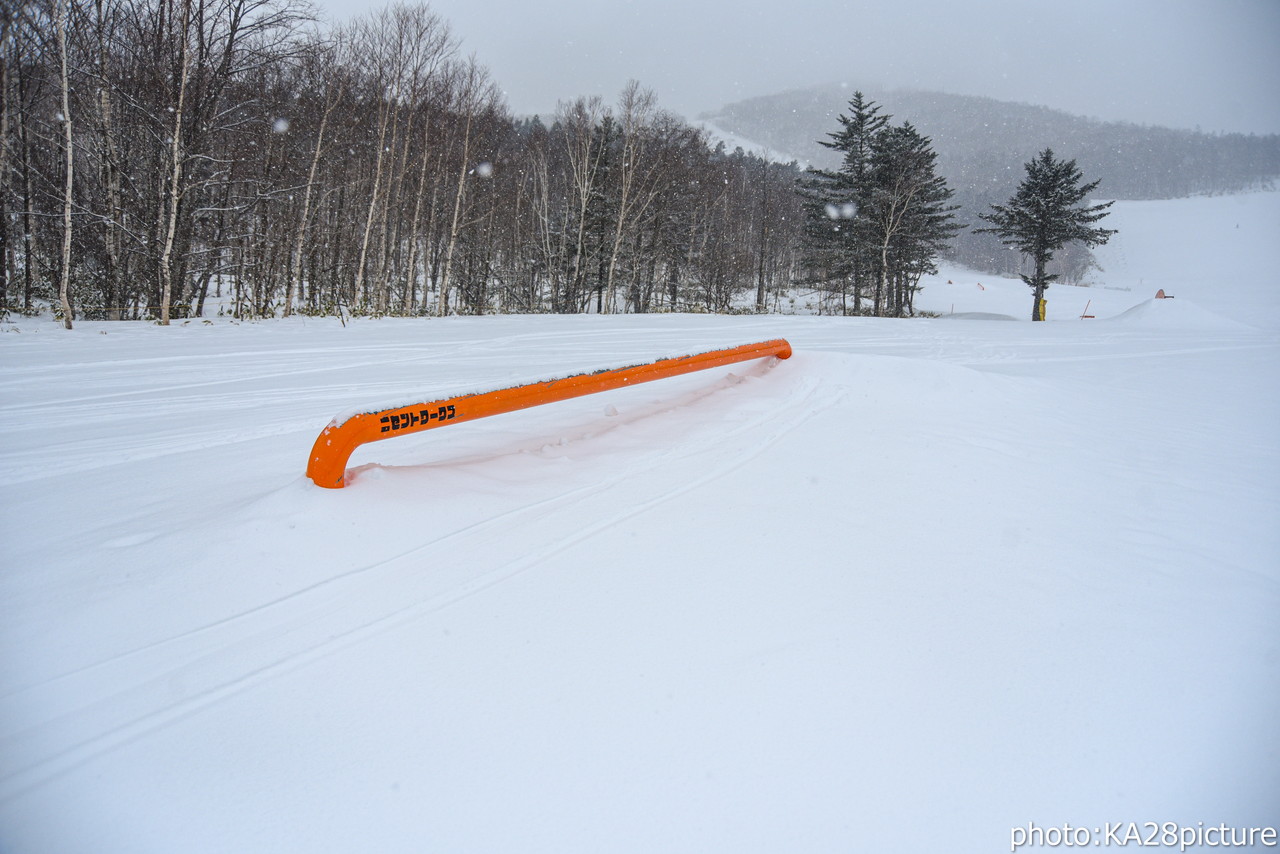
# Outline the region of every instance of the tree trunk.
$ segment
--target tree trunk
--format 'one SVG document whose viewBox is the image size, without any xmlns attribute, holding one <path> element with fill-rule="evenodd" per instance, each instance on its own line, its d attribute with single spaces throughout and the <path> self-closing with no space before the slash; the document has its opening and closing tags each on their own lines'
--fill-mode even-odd
<svg viewBox="0 0 1280 854">
<path fill-rule="evenodd" d="M 450 228 L 439 286 L 438 315 L 444 317 L 448 311 L 448 295 L 454 255 L 459 236 L 460 222 L 465 193 L 469 159 L 471 124 L 471 104 L 464 102 L 464 107 L 467 111 L 464 122 L 462 154 Z"/>
<path fill-rule="evenodd" d="M 121 257 L 123 253 L 121 228 L 122 216 L 122 180 L 119 150 L 116 142 L 115 109 L 106 77 L 110 62 L 106 32 L 106 0 L 96 0 L 95 9 L 100 81 L 98 102 L 101 154 L 101 178 L 106 194 L 107 210 L 104 219 L 104 260 L 105 274 L 104 297 L 106 317 L 111 320 L 120 320 L 123 314 L 124 291 L 121 267 Z"/>
<path fill-rule="evenodd" d="M 23 311 L 31 311 L 34 286 L 33 278 L 36 265 L 32 216 L 34 208 L 34 197 L 32 151 L 29 129 L 30 120 L 27 110 L 28 75 L 23 71 L 29 64 L 19 56 L 16 62 L 18 97 L 17 136 L 21 154 L 22 198 Z"/>
<path fill-rule="evenodd" d="M 318 166 L 322 154 L 324 137 L 330 115 L 342 96 L 342 87 L 339 87 L 337 96 L 327 106 L 318 128 L 315 148 L 309 170 L 307 184 L 305 189 L 297 235 L 291 256 L 283 312 L 283 317 L 289 317 L 292 312 L 293 304 L 301 279 L 302 254 L 310 215 L 311 200 Z"/>
<path fill-rule="evenodd" d="M 177 228 L 183 161 L 181 138 L 183 131 L 183 114 L 190 62 L 188 31 L 190 15 L 190 0 L 184 0 L 182 21 L 178 34 L 181 44 L 180 73 L 178 94 L 170 149 L 169 184 L 167 195 L 168 213 L 162 253 L 160 258 L 161 298 L 160 325 L 169 325 L 172 294 L 172 256 Z"/>
<path fill-rule="evenodd" d="M 388 123 L 393 120 L 391 104 L 387 104 L 385 110 L 380 110 L 381 117 L 378 140 L 378 148 L 375 164 L 375 176 L 367 210 L 359 255 L 357 263 L 355 283 L 353 287 L 353 299 L 359 299 L 365 286 L 365 269 L 371 233 L 377 211 L 383 170 L 385 137 Z"/>
<path fill-rule="evenodd" d="M 1037 256 L 1035 270 L 1033 290 L 1033 304 L 1032 321 L 1039 321 L 1043 320 L 1042 306 L 1046 284 L 1045 280 L 1046 258 Z"/>
<path fill-rule="evenodd" d="M 396 110 L 392 117 L 392 133 L 389 148 L 390 157 L 389 174 L 385 191 L 378 215 L 378 242 L 373 259 L 374 306 L 379 315 L 384 314 L 389 306 L 390 273 L 388 267 L 392 260 L 389 256 L 394 249 L 394 227 L 391 222 L 390 213 L 394 200 L 398 199 L 403 182 L 404 168 L 403 158 L 400 164 L 396 164 L 400 120 L 399 113 L 400 99 L 397 86 Z M 409 104 L 409 132 L 412 133 L 412 100 Z M 403 156 L 407 157 L 409 144 L 405 143 Z"/>
<path fill-rule="evenodd" d="M 762 159 L 761 176 L 761 193 L 759 243 L 756 298 L 756 313 L 764 313 L 766 306 L 766 252 L 768 241 L 768 216 L 769 198 L 768 193 L 769 185 L 768 162 Z M 846 314 L 844 303 L 844 292 L 842 287 L 842 314 Z"/>
<path fill-rule="evenodd" d="M 62 124 L 64 129 L 65 175 L 63 206 L 63 237 L 61 255 L 61 273 L 59 289 L 59 297 L 65 329 L 73 329 L 72 311 L 69 299 L 69 287 L 72 239 L 73 167 L 74 159 L 71 118 L 69 103 L 69 84 L 66 37 L 66 18 L 67 10 L 62 0 L 56 0 L 56 34 L 60 64 Z"/>
<path fill-rule="evenodd" d="M 6 186 L 8 173 L 7 155 L 9 148 L 9 64 L 7 51 L 0 50 L 0 317 L 8 310 L 8 288 L 11 277 L 9 234 L 9 213 L 5 202 L 7 198 Z"/>
<path fill-rule="evenodd" d="M 413 313 L 416 303 L 417 269 L 419 252 L 419 240 L 421 213 L 426 194 L 427 168 L 429 162 L 431 121 L 429 112 L 425 119 L 422 134 L 422 149 L 416 188 L 414 208 L 410 224 L 408 242 L 408 256 L 405 263 L 406 270 L 401 312 L 406 315 Z"/>
<path fill-rule="evenodd" d="M 889 245 L 887 235 L 885 242 L 881 244 L 879 277 L 877 281 L 874 297 L 874 316 L 883 317 L 884 299 L 888 292 L 888 264 L 887 257 Z"/>
</svg>

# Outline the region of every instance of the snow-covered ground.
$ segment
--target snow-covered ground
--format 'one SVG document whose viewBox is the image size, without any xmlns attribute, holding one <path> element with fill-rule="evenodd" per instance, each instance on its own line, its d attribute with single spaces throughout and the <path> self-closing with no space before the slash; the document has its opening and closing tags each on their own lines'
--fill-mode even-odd
<svg viewBox="0 0 1280 854">
<path fill-rule="evenodd" d="M 46 319 L 0 326 L 0 851 L 10 854 L 145 852 L 989 852 L 1009 850 L 1013 828 L 1145 824 L 1275 826 L 1280 811 L 1280 193 L 1116 206 L 1095 287 L 1050 289 L 1050 323 L 1031 324 L 1025 285 L 947 269 L 921 296 L 921 307 L 957 317 L 906 321 L 812 317 L 582 316 L 187 324 L 81 323 L 68 333 Z M 783 335 L 795 346 L 791 360 L 749 363 L 368 445 L 353 458 L 346 490 L 321 490 L 302 477 L 312 440 L 333 415 L 368 402 L 558 374 Z"/>
</svg>

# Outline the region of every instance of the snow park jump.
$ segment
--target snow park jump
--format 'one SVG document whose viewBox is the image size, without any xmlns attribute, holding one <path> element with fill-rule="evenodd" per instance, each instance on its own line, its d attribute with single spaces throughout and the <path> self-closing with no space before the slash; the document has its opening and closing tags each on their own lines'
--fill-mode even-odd
<svg viewBox="0 0 1280 854">
<path fill-rule="evenodd" d="M 515 386 L 338 417 L 326 426 L 313 445 L 306 474 L 318 486 L 334 489 L 344 487 L 346 465 L 353 452 L 363 444 L 540 405 L 749 360 L 768 357 L 789 358 L 792 350 L 785 338 L 657 360 L 648 363 L 545 380 Z"/>
</svg>

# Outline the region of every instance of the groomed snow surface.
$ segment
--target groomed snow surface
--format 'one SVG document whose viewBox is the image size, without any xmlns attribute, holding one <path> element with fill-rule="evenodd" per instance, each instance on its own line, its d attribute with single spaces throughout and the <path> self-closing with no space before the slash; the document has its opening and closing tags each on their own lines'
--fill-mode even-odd
<svg viewBox="0 0 1280 854">
<path fill-rule="evenodd" d="M 274 852 L 1007 852 L 1013 827 L 1159 822 L 1256 827 L 1280 822 L 1280 193 L 1118 205 L 1107 224 L 1121 228 L 1090 288 L 1052 287 L 1048 323 L 1032 324 L 1026 286 L 953 269 L 930 281 L 919 303 L 948 317 L 902 321 L 819 317 L 595 316 L 188 323 L 172 326 L 19 320 L 0 331 L 0 849 L 4 854 Z M 323 491 L 302 476 L 312 441 L 334 414 L 371 402 L 483 386 L 773 337 L 788 337 L 795 353 L 364 446 L 352 460 L 347 489 Z"/>
</svg>

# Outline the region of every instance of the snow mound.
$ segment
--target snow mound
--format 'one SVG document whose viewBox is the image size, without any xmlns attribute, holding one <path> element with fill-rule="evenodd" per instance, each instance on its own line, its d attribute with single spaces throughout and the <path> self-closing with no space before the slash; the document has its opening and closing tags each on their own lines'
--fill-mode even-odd
<svg viewBox="0 0 1280 854">
<path fill-rule="evenodd" d="M 1017 318 L 1003 313 L 973 311 L 969 312 L 950 313 L 939 316 L 944 319 L 979 320 L 1017 321 Z"/>
<path fill-rule="evenodd" d="M 1250 330 L 1247 324 L 1225 317 L 1202 307 L 1190 299 L 1169 298 L 1157 299 L 1153 298 L 1132 307 L 1110 320 L 1166 329 Z"/>
</svg>

